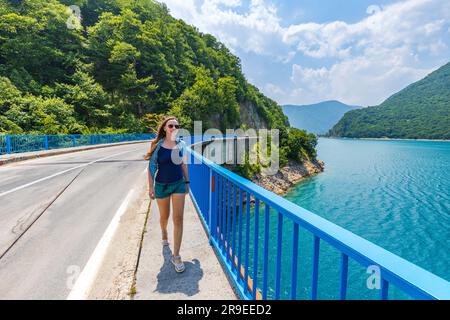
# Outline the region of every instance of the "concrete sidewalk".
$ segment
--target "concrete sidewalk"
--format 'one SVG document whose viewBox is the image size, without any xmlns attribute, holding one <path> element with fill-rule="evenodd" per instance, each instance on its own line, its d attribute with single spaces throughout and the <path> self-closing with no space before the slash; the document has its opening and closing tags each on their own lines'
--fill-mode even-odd
<svg viewBox="0 0 450 320">
<path fill-rule="evenodd" d="M 219 300 L 217 299 L 232 300 L 238 299 L 232 288 L 218 259 L 209 242 L 201 221 L 189 195 L 187 194 L 185 204 L 183 238 L 180 253 L 187 269 L 182 273 L 177 273 L 169 260 L 172 253 L 173 243 L 173 230 L 172 213 L 170 218 L 168 230 L 170 247 L 163 247 L 161 243 L 161 232 L 159 224 L 159 212 L 156 200 L 151 201 L 150 213 L 143 240 L 138 268 L 136 274 L 136 291 L 135 300 L 141 299 L 162 300 L 197 299 Z"/>
<path fill-rule="evenodd" d="M 58 155 L 62 154 L 75 152 L 88 150 L 109 147 L 118 146 L 126 144 L 132 144 L 149 142 L 152 140 L 138 140 L 136 141 L 131 141 L 115 143 L 101 144 L 89 145 L 76 147 L 53 149 L 47 150 L 43 150 L 28 152 L 21 153 L 3 154 L 0 155 L 0 166 L 9 163 L 18 161 L 22 161 L 36 158 L 43 157 Z"/>
</svg>

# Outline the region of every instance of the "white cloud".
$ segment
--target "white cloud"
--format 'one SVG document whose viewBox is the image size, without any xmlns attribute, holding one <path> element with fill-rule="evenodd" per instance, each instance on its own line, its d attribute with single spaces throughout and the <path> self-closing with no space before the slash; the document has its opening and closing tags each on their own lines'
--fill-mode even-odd
<svg viewBox="0 0 450 320">
<path fill-rule="evenodd" d="M 242 2 L 239 0 L 211 0 L 211 2 L 213 2 L 217 4 L 221 4 L 228 7 L 237 7 L 242 5 Z"/>
<path fill-rule="evenodd" d="M 324 67 L 316 69 L 305 67 L 295 64 L 294 63 L 292 70 L 291 81 L 295 84 L 295 88 L 291 94 L 291 98 L 293 98 L 293 103 L 299 103 L 295 101 L 300 101 L 304 104 L 314 103 L 317 102 L 317 95 L 323 96 L 323 100 L 327 100 L 332 97 L 330 81 L 331 79 L 331 70 Z"/>
<path fill-rule="evenodd" d="M 164 1 L 160 1 L 165 3 L 168 7 L 170 11 L 171 15 L 178 19 L 184 19 L 187 23 L 192 24 L 198 27 L 198 23 L 202 23 L 201 18 L 198 13 L 194 0 L 185 0 L 181 1 L 173 0 L 166 0 Z"/>
<path fill-rule="evenodd" d="M 380 103 L 389 96 L 432 71 L 431 69 L 425 69 L 408 67 L 415 59 L 414 55 L 409 54 L 409 50 L 406 46 L 395 49 L 380 49 L 376 51 L 367 50 L 363 55 L 336 63 L 328 69 L 323 67 L 317 69 L 307 68 L 293 64 L 291 80 L 296 87 L 289 99 L 296 101 L 302 101 L 302 103 L 314 103 L 318 101 L 317 96 L 321 100 L 336 99 L 349 104 L 368 105 L 375 105 Z"/>
<path fill-rule="evenodd" d="M 205 0 L 198 6 L 191 0 L 183 1 L 173 0 L 164 1 L 169 8 L 172 15 L 198 27 L 200 31 L 210 33 L 216 36 L 219 40 L 227 45 L 232 50 L 241 49 L 247 52 L 254 52 L 258 54 L 273 55 L 280 59 L 288 59 L 290 50 L 284 45 L 280 36 L 281 32 L 280 19 L 277 15 L 276 7 L 272 5 L 268 5 L 262 0 L 252 0 L 249 5 L 245 14 L 238 13 L 234 8 L 242 5 L 241 1 L 235 0 Z"/>
<path fill-rule="evenodd" d="M 423 26 L 424 30 L 427 35 L 435 33 L 441 31 L 445 23 L 445 21 L 444 19 L 440 19 L 440 20 L 433 21 Z"/>
<path fill-rule="evenodd" d="M 366 9 L 366 13 L 368 14 L 372 14 L 380 12 L 381 10 L 380 6 L 376 5 L 371 5 Z"/>
<path fill-rule="evenodd" d="M 183 0 L 167 0 L 166 3 L 174 16 L 198 27 L 200 31 L 211 33 L 224 43 L 235 53 L 241 51 L 252 52 L 265 57 L 269 63 L 293 63 L 291 78 L 276 84 L 270 79 L 259 79 L 257 83 L 263 83 L 261 90 L 280 103 L 304 103 L 315 102 L 327 99 L 337 99 L 351 104 L 372 105 L 379 103 L 391 94 L 424 76 L 449 58 L 450 33 L 450 0 L 406 0 L 383 6 L 372 5 L 367 8 L 367 17 L 355 23 L 336 21 L 325 23 L 301 23 L 283 27 L 275 5 L 268 3 L 264 0 L 253 0 L 245 6 L 241 0 Z M 327 67 L 312 67 L 302 62 L 302 56 L 319 61 L 327 59 Z"/>
<path fill-rule="evenodd" d="M 299 46 L 305 55 L 316 57 L 335 57 L 335 63 L 327 69 L 323 68 L 311 69 L 293 64 L 291 79 L 296 88 L 290 98 L 291 102 L 298 101 L 309 103 L 327 99 L 337 99 L 352 104 L 377 105 L 393 93 L 400 90 L 409 84 L 420 79 L 435 69 L 419 67 L 422 55 L 426 55 L 448 59 L 448 40 L 442 30 L 450 20 L 449 4 L 443 1 L 411 0 L 391 5 L 379 10 L 375 10 L 372 15 L 357 23 L 349 25 L 341 22 L 322 25 L 314 24 L 300 26 L 292 26 L 285 35 L 286 41 L 310 44 Z M 352 52 L 353 48 L 360 49 L 357 53 Z M 308 32 L 314 35 L 315 39 L 309 36 Z"/>
<path fill-rule="evenodd" d="M 267 83 L 265 87 L 265 91 L 269 93 L 269 95 L 273 96 L 277 95 L 277 96 L 286 94 L 284 90 L 278 86 L 272 83 Z"/>
<path fill-rule="evenodd" d="M 442 35 L 439 31 L 450 21 L 450 7 L 447 0 L 410 0 L 393 4 L 377 10 L 367 10 L 373 13 L 365 19 L 353 24 L 337 21 L 322 24 L 312 23 L 293 25 L 289 26 L 282 35 L 285 43 L 292 45 L 296 44 L 299 51 L 308 56 L 319 58 L 329 57 L 338 58 L 346 58 L 354 54 L 354 49 L 372 47 L 390 47 L 394 48 L 407 44 L 412 47 L 427 43 L 437 43 Z"/>
</svg>

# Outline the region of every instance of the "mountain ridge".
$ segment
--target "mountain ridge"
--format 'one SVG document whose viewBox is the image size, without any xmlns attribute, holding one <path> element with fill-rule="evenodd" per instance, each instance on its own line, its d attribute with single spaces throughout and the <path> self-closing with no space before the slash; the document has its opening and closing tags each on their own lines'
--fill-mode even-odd
<svg viewBox="0 0 450 320">
<path fill-rule="evenodd" d="M 393 94 L 380 104 L 362 109 L 349 111 L 327 132 L 326 136 L 333 137 L 364 138 L 395 138 L 418 139 L 450 139 L 450 62 L 430 73 L 420 80 L 410 84 L 403 89 Z"/>
<path fill-rule="evenodd" d="M 361 108 L 361 106 L 348 105 L 337 100 L 328 100 L 313 104 L 305 105 L 294 105 L 290 104 L 284 105 L 282 107 L 284 114 L 288 116 L 291 126 L 317 134 L 324 134 L 336 124 L 341 117 L 347 112 L 356 108 Z"/>
</svg>

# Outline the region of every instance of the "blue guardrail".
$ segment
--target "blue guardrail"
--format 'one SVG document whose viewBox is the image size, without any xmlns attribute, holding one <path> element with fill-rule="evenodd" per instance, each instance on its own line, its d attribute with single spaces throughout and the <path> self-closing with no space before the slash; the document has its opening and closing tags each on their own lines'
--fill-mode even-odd
<svg viewBox="0 0 450 320">
<path fill-rule="evenodd" d="M 341 227 L 263 188 L 207 159 L 197 152 L 193 144 L 209 138 L 190 136 L 181 138 L 188 143 L 189 162 L 188 167 L 191 182 L 190 191 L 194 204 L 209 235 L 209 240 L 243 299 L 322 299 L 368 299 L 363 291 L 371 291 L 371 297 L 377 299 L 398 298 L 398 291 L 402 297 L 398 299 L 450 299 L 450 283 L 443 279 Z M 374 289 L 366 287 L 367 267 L 378 271 L 378 287 Z M 331 270 L 336 276 L 335 286 L 323 285 L 332 280 L 319 276 Z M 325 249 L 333 250 L 336 254 L 334 260 L 324 259 L 321 254 Z M 358 290 L 352 290 L 352 297 L 349 296 L 350 274 L 352 284 L 357 283 L 362 284 Z M 321 292 L 320 288 L 326 288 L 328 292 Z M 324 266 L 319 269 L 319 259 Z"/>
<path fill-rule="evenodd" d="M 125 133 L 123 134 L 92 134 L 48 135 L 0 135 L 0 154 L 5 154 L 29 152 L 34 151 L 55 149 L 62 148 L 66 148 L 82 146 L 100 144 L 153 139 L 157 135 L 153 134 L 133 134 Z"/>
</svg>

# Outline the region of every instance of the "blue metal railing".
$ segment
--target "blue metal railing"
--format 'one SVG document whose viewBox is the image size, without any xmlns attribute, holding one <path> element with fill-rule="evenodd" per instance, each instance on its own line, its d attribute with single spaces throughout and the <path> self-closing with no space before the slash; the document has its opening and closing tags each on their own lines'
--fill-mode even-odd
<svg viewBox="0 0 450 320">
<path fill-rule="evenodd" d="M 0 135 L 0 154 L 6 154 L 27 152 L 62 148 L 66 148 L 90 145 L 121 142 L 153 139 L 156 134 L 127 134 L 89 134 L 83 135 L 79 134 L 67 135 Z"/>
<path fill-rule="evenodd" d="M 191 183 L 190 191 L 195 205 L 209 234 L 211 244 L 216 250 L 221 260 L 243 299 L 298 299 L 298 283 L 302 278 L 310 281 L 305 290 L 309 299 L 319 299 L 319 254 L 325 250 L 323 244 L 329 246 L 339 254 L 340 258 L 332 267 L 338 270 L 339 282 L 331 296 L 341 299 L 348 299 L 349 261 L 365 268 L 370 266 L 378 268 L 380 284 L 378 291 L 378 299 L 388 299 L 392 287 L 413 299 L 450 299 L 450 283 L 439 277 L 321 217 L 261 187 L 207 159 L 190 147 L 188 148 L 190 159 L 188 166 Z M 312 241 L 309 254 L 299 250 L 299 232 L 311 235 Z M 298 266 L 304 260 L 308 260 L 308 272 L 299 273 Z M 190 144 L 211 138 L 192 137 L 182 138 Z"/>
</svg>

